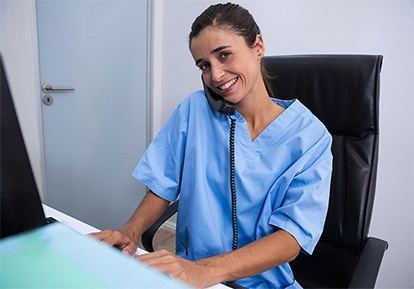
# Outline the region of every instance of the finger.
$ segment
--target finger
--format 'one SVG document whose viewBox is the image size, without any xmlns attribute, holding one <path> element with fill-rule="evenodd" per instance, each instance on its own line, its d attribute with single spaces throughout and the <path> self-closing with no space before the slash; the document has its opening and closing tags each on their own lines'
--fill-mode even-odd
<svg viewBox="0 0 414 289">
<path fill-rule="evenodd" d="M 112 234 L 102 241 L 112 246 L 116 246 L 118 248 L 124 253 L 129 255 L 133 255 L 135 254 L 137 250 L 137 246 L 136 244 L 129 236 L 125 235 L 118 231 L 114 231 L 113 234 Z"/>
<path fill-rule="evenodd" d="M 141 261 L 145 263 L 151 262 L 151 260 L 155 260 L 159 258 L 158 257 L 153 255 L 153 253 L 145 253 L 147 254 L 136 255 L 133 257 L 137 260 Z"/>
<path fill-rule="evenodd" d="M 151 253 L 147 253 L 149 254 L 137 255 L 134 258 L 144 263 L 154 269 L 162 272 L 172 277 L 175 277 L 181 274 L 177 272 L 177 268 L 174 268 L 176 264 L 171 260 L 168 258 L 164 258 L 164 256 L 158 257 L 160 256 L 153 256 L 156 254 Z"/>
<path fill-rule="evenodd" d="M 101 241 L 106 244 L 110 246 L 117 246 L 119 245 L 123 247 L 123 246 L 128 243 L 124 241 L 124 236 L 120 233 L 117 231 L 112 231 L 110 230 L 102 232 L 101 236 L 99 236 Z M 122 249 L 121 247 L 118 248 Z"/>
<path fill-rule="evenodd" d="M 179 267 L 174 266 L 174 264 L 166 264 L 162 263 L 160 264 L 156 264 L 150 267 L 156 270 L 164 273 L 171 277 L 176 278 L 183 274 L 182 273 L 183 270 Z"/>
<path fill-rule="evenodd" d="M 169 252 L 155 252 L 147 254 L 143 255 L 137 256 L 135 258 L 140 261 L 143 262 L 149 266 L 162 270 L 167 270 L 160 266 L 167 266 L 179 264 L 181 260 L 182 259 Z"/>
<path fill-rule="evenodd" d="M 101 240 L 105 239 L 106 238 L 113 233 L 112 232 L 111 230 L 105 230 L 103 231 L 95 233 L 93 233 L 87 234 L 90 236 L 96 239 Z"/>
<path fill-rule="evenodd" d="M 181 262 L 175 262 L 169 263 L 160 262 L 162 263 L 158 263 L 151 265 L 151 269 L 152 268 L 165 274 L 172 278 L 175 278 L 185 282 L 189 282 L 188 277 L 185 267 L 183 267 L 184 264 L 179 263 Z"/>
<path fill-rule="evenodd" d="M 125 254 L 129 255 L 133 255 L 136 253 L 137 247 L 133 241 L 128 237 L 117 231 L 108 230 L 108 229 L 97 233 L 90 233 L 89 235 L 94 238 L 101 241 L 102 242 L 109 246 L 113 246 L 118 248 L 119 249 Z"/>
<path fill-rule="evenodd" d="M 120 248 L 124 254 L 128 255 L 133 256 L 136 254 L 137 248 L 135 244 L 131 243 L 128 244 L 128 245 L 121 247 Z"/>
</svg>

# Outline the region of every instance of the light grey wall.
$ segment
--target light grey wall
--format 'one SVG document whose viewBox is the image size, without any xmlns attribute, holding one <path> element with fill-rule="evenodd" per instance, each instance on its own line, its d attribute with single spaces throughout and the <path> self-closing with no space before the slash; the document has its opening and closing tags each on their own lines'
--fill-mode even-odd
<svg viewBox="0 0 414 289">
<path fill-rule="evenodd" d="M 391 244 L 386 253 L 377 283 L 377 288 L 413 288 L 413 233 L 414 156 L 413 127 L 414 101 L 414 35 L 414 1 L 351 1 L 347 0 L 325 1 L 280 1 L 246 0 L 237 2 L 251 11 L 262 30 L 267 50 L 266 55 L 287 54 L 331 53 L 336 54 L 383 54 L 384 58 L 381 80 L 380 139 L 380 156 L 376 197 L 370 235 L 385 239 Z M 156 133 L 178 103 L 193 90 L 201 88 L 199 72 L 195 66 L 188 49 L 187 37 L 193 19 L 208 6 L 216 1 L 161 0 L 156 2 L 155 20 L 158 27 L 155 33 L 156 46 L 161 47 L 155 54 L 154 62 L 155 76 L 154 102 L 158 108 L 154 113 L 154 133 Z"/>
</svg>

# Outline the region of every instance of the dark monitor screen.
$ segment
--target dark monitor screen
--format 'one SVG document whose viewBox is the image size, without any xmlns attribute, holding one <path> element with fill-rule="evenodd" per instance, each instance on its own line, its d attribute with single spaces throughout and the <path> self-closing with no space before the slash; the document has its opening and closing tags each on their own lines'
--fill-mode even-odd
<svg viewBox="0 0 414 289">
<path fill-rule="evenodd" d="M 47 224 L 30 162 L 21 130 L 5 72 L 2 59 L 0 54 L 1 76 L 1 100 L 0 104 L 1 110 L 1 134 L 0 138 L 1 164 L 1 218 L 0 237 L 2 238 Z"/>
</svg>

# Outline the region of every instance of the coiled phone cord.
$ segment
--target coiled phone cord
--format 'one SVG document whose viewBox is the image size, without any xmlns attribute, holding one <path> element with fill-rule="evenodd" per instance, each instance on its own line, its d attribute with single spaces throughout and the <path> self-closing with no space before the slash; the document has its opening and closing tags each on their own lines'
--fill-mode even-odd
<svg viewBox="0 0 414 289">
<path fill-rule="evenodd" d="M 230 187 L 231 191 L 232 213 L 232 222 L 233 236 L 232 249 L 236 251 L 238 244 L 238 239 L 237 216 L 237 200 L 236 196 L 235 173 L 235 143 L 234 139 L 235 137 L 235 133 L 236 119 L 234 119 L 229 115 L 231 121 L 230 130 L 229 142 L 230 160 Z M 240 289 L 248 289 L 238 284 L 233 281 L 229 281 L 225 284 L 231 288 Z"/>
<path fill-rule="evenodd" d="M 232 248 L 233 250 L 237 249 L 238 241 L 237 215 L 237 199 L 236 195 L 235 174 L 235 152 L 234 143 L 235 133 L 236 119 L 229 116 L 231 121 L 229 141 L 230 161 L 230 186 L 231 192 L 232 214 L 232 221 L 233 237 Z"/>
</svg>

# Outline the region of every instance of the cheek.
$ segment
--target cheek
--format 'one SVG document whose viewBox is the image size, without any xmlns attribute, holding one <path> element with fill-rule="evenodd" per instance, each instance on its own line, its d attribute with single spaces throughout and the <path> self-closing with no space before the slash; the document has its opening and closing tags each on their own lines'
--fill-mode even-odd
<svg viewBox="0 0 414 289">
<path fill-rule="evenodd" d="M 241 72 L 249 78 L 252 77 L 254 78 L 258 70 L 260 73 L 260 64 L 259 66 L 256 60 L 252 55 L 250 51 L 248 51 L 244 57 L 237 63 L 240 70 L 240 72 Z"/>
<path fill-rule="evenodd" d="M 208 72 L 203 72 L 201 77 L 202 77 L 203 82 L 210 88 L 212 87 L 211 76 Z"/>
</svg>

